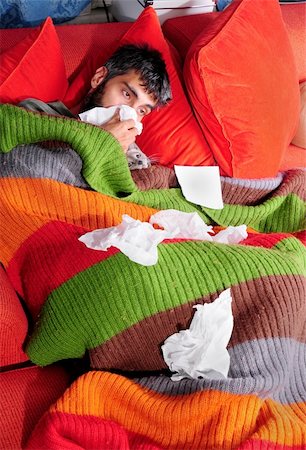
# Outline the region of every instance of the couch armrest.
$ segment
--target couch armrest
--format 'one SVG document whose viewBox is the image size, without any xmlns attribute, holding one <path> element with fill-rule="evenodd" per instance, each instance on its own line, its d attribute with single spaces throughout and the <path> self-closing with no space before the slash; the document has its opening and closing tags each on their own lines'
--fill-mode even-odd
<svg viewBox="0 0 306 450">
<path fill-rule="evenodd" d="M 26 336 L 28 328 L 28 321 L 26 315 L 17 295 L 14 290 L 9 280 L 3 267 L 0 265 L 0 367 L 16 364 L 26 361 L 28 358 L 22 349 L 22 346 Z"/>
</svg>

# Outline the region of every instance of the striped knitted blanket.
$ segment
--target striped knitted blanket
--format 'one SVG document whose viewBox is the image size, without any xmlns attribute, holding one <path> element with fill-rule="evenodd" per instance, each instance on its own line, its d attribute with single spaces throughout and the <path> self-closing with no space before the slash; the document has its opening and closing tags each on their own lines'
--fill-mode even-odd
<svg viewBox="0 0 306 450">
<path fill-rule="evenodd" d="M 179 188 L 140 190 L 133 180 L 121 149 L 112 137 L 98 128 L 75 120 L 31 113 L 5 104 L 0 109 L 0 148 L 2 153 L 0 168 L 0 237 L 1 259 L 15 289 L 24 300 L 33 318 L 33 331 L 30 335 L 26 350 L 32 361 L 43 366 L 60 360 L 88 356 L 91 370 L 77 379 L 68 390 L 41 419 L 28 444 L 29 448 L 72 448 L 72 442 L 82 448 L 207 449 L 306 449 L 306 348 L 305 249 L 303 242 L 305 223 L 305 172 L 294 169 L 269 180 L 250 180 L 222 179 L 223 210 L 213 210 L 191 204 L 184 199 Z M 186 240 L 168 240 L 159 245 L 159 258 L 156 266 L 146 267 L 132 262 L 114 247 L 102 253 L 86 248 L 77 238 L 87 231 L 119 224 L 124 213 L 143 221 L 162 208 L 198 213 L 206 223 L 218 229 L 230 225 L 248 224 L 248 238 L 238 245 Z M 212 302 L 226 288 L 231 288 L 234 328 L 229 344 L 230 370 L 227 379 L 184 379 L 174 383 L 163 360 L 160 348 L 166 338 L 179 330 L 188 328 L 193 314 L 193 304 Z M 41 141 L 55 141 L 48 149 Z"/>
</svg>

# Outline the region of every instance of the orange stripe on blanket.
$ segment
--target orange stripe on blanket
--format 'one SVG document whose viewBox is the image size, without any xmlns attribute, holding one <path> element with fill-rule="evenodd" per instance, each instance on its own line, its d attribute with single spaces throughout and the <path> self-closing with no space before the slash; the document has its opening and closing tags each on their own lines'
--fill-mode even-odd
<svg viewBox="0 0 306 450">
<path fill-rule="evenodd" d="M 305 424 L 306 412 L 306 402 L 293 404 L 282 405 L 271 400 L 266 400 L 257 418 L 257 429 L 252 437 L 252 441 L 269 441 L 277 444 L 281 444 L 289 446 L 302 445 L 305 450 L 306 446 L 306 428 Z"/>
<path fill-rule="evenodd" d="M 121 376 L 100 372 L 89 372 L 77 380 L 55 404 L 50 411 L 55 412 L 62 412 L 81 415 L 90 415 L 117 422 L 129 431 L 145 436 L 163 448 L 182 448 L 187 449 L 222 448 L 223 450 L 235 448 L 249 437 L 250 432 L 254 431 L 256 426 L 256 419 L 263 401 L 253 395 L 233 395 L 216 391 L 197 392 L 189 395 L 173 396 L 162 395 L 144 388 Z"/>
<path fill-rule="evenodd" d="M 171 396 L 151 391 L 119 375 L 100 372 L 89 372 L 77 380 L 51 408 L 50 412 L 62 412 L 80 415 L 90 415 L 117 422 L 129 431 L 145 436 L 163 448 L 206 449 L 220 449 L 224 450 L 238 447 L 252 438 L 289 446 L 306 444 L 306 437 L 303 431 L 303 424 L 290 405 L 282 405 L 270 400 L 263 400 L 254 395 L 245 395 L 231 394 L 214 390 L 196 392 L 186 395 Z"/>
<path fill-rule="evenodd" d="M 0 190 L 2 198 L 0 216 L 0 223 L 6 224 L 1 228 L 1 245 L 2 251 L 1 258 L 2 262 L 6 266 L 19 246 L 35 231 L 50 221 L 55 220 L 60 220 L 92 230 L 97 228 L 110 227 L 122 222 L 122 213 L 146 222 L 157 210 L 116 199 L 93 191 L 80 189 L 49 179 L 26 179 L 3 178 L 0 181 Z M 11 235 L 14 228 L 14 236 Z"/>
</svg>

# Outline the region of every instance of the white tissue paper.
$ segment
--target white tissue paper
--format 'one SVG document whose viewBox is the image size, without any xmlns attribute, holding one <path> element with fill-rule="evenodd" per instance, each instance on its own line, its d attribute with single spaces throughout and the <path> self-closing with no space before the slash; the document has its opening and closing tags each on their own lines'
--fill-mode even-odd
<svg viewBox="0 0 306 450">
<path fill-rule="evenodd" d="M 221 209 L 224 207 L 222 195 L 221 180 L 218 166 L 181 166 L 175 165 L 174 167 L 176 175 L 182 191 L 183 196 L 189 201 L 195 204 L 214 209 Z"/>
<path fill-rule="evenodd" d="M 237 244 L 248 237 L 247 229 L 246 225 L 235 226 L 229 226 L 225 229 L 220 231 L 213 237 L 213 241 L 215 242 L 229 244 Z"/>
<path fill-rule="evenodd" d="M 187 213 L 172 209 L 160 211 L 151 216 L 150 221 L 151 224 L 156 224 L 165 229 L 169 234 L 168 238 L 181 238 L 192 239 L 207 240 L 211 241 L 212 237 L 207 233 L 214 233 L 213 227 L 205 224 L 205 223 L 197 213 Z"/>
<path fill-rule="evenodd" d="M 229 227 L 212 236 L 208 233 L 214 233 L 212 226 L 208 226 L 197 213 L 187 213 L 175 210 L 163 210 L 151 216 L 150 223 L 134 219 L 127 215 L 122 215 L 123 221 L 118 226 L 102 229 L 98 229 L 87 233 L 79 238 L 88 248 L 105 251 L 111 246 L 118 248 L 123 253 L 132 261 L 147 266 L 156 264 L 158 260 L 158 252 L 157 245 L 164 240 L 178 238 L 199 240 L 233 244 L 238 243 L 247 237 L 246 225 L 242 225 L 237 227 Z M 156 224 L 164 229 L 155 229 L 152 224 Z"/>
<path fill-rule="evenodd" d="M 212 303 L 207 303 L 203 305 L 194 305 L 196 310 L 189 329 L 183 330 L 168 337 L 161 347 L 164 359 L 169 368 L 173 372 L 177 372 L 170 378 L 174 381 L 178 381 L 184 378 L 207 378 L 214 379 L 227 378 L 230 362 L 230 357 L 226 348 L 231 336 L 233 328 L 233 317 L 231 307 L 232 298 L 230 288 L 221 293 L 219 297 Z"/>
<path fill-rule="evenodd" d="M 80 119 L 85 122 L 100 126 L 101 125 L 111 119 L 114 115 L 116 110 L 119 108 L 119 115 L 121 121 L 131 119 L 133 119 L 138 132 L 137 134 L 140 135 L 143 129 L 142 123 L 137 120 L 137 114 L 135 109 L 127 105 L 116 105 L 118 106 L 107 107 L 109 108 L 100 107 L 96 107 L 84 112 L 79 114 Z"/>
<path fill-rule="evenodd" d="M 98 229 L 83 235 L 78 239 L 82 242 L 89 248 L 97 250 L 106 250 L 112 246 L 116 247 L 132 261 L 146 266 L 150 266 L 156 264 L 158 259 L 157 245 L 165 239 L 165 230 L 155 230 L 151 224 L 134 219 L 127 215 L 122 215 L 123 220 L 120 225 L 104 229 Z"/>
</svg>

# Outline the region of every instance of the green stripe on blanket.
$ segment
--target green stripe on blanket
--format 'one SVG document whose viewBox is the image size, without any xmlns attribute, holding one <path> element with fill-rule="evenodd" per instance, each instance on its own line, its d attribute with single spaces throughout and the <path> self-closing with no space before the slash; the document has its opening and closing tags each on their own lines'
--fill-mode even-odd
<svg viewBox="0 0 306 450">
<path fill-rule="evenodd" d="M 137 190 L 128 168 L 125 156 L 117 140 L 110 134 L 98 127 L 73 119 L 50 116 L 25 110 L 8 104 L 0 106 L 0 150 L 5 153 L 22 144 L 28 144 L 48 140 L 57 140 L 69 143 L 81 157 L 83 161 L 83 176 L 92 188 L 107 195 L 116 196 L 120 193 L 130 193 Z M 109 154 L 113 156 L 110 160 Z"/>
<path fill-rule="evenodd" d="M 239 245 L 234 246 L 205 242 L 186 242 L 163 244 L 159 246 L 159 260 L 157 266 L 145 267 L 131 262 L 123 254 L 119 253 L 77 274 L 50 294 L 43 309 L 35 331 L 27 348 L 27 353 L 32 361 L 40 365 L 46 365 L 61 359 L 79 357 L 83 356 L 86 350 L 97 346 L 148 317 L 163 311 L 169 310 L 169 320 L 175 320 L 175 316 L 171 318 L 171 310 L 176 307 L 196 300 L 249 280 L 271 276 L 302 275 L 305 269 L 305 250 L 302 244 L 294 238 L 287 238 L 282 241 L 282 250 Z M 162 342 L 155 342 L 157 350 Z M 190 319 L 193 313 L 190 307 Z"/>
<path fill-rule="evenodd" d="M 267 232 L 291 232 L 305 229 L 306 212 L 305 203 L 305 172 L 300 171 L 298 176 L 288 172 L 280 188 L 263 202 L 255 206 L 225 205 L 222 210 L 214 210 L 191 204 L 184 199 L 180 189 L 151 190 L 146 192 L 139 192 L 131 176 L 125 157 L 119 144 L 113 137 L 99 128 L 73 119 L 49 116 L 30 112 L 11 105 L 1 105 L 0 110 L 0 147 L 2 152 L 7 152 L 19 144 L 31 143 L 49 139 L 55 139 L 64 141 L 70 144 L 83 160 L 83 169 L 82 174 L 91 187 L 99 192 L 115 197 L 122 196 L 122 193 L 129 194 L 123 200 L 158 209 L 175 209 L 187 212 L 198 212 L 206 223 L 215 223 L 223 226 L 245 224 L 258 231 Z M 222 184 L 227 184 L 224 178 Z"/>
</svg>

